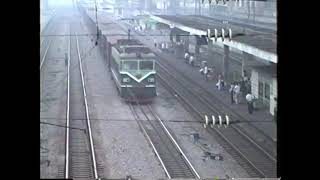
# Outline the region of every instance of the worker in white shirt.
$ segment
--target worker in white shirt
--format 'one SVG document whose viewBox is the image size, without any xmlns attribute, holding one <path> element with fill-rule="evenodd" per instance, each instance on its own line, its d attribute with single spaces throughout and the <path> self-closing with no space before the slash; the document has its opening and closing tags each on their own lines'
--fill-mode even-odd
<svg viewBox="0 0 320 180">
<path fill-rule="evenodd" d="M 234 88 L 234 99 L 236 104 L 239 104 L 240 102 L 239 95 L 240 97 L 240 87 L 239 83 L 236 83 L 235 87 Z"/>
<path fill-rule="evenodd" d="M 246 98 L 248 106 L 248 110 L 249 114 L 252 114 L 253 110 L 253 100 L 254 98 L 252 94 L 248 93 L 246 96 Z"/>
<path fill-rule="evenodd" d="M 161 46 L 162 50 L 165 49 L 165 43 L 163 42 L 162 41 Z"/>
<path fill-rule="evenodd" d="M 207 77 L 208 73 L 208 68 L 206 63 L 203 70 L 203 71 L 206 81 L 208 81 L 208 75 Z"/>
<path fill-rule="evenodd" d="M 189 65 L 190 63 L 193 67 L 194 63 L 194 56 L 190 56 L 189 61 Z"/>
<path fill-rule="evenodd" d="M 185 62 L 188 62 L 190 56 L 188 52 L 185 52 L 184 59 L 185 57 Z"/>
</svg>

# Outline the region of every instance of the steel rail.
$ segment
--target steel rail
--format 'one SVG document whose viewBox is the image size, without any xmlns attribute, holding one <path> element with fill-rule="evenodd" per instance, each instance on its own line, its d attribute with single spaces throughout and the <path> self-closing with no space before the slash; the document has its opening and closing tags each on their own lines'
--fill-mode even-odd
<svg viewBox="0 0 320 180">
<path fill-rule="evenodd" d="M 165 135 L 170 137 L 169 139 L 170 144 L 181 154 L 183 158 L 181 159 L 187 166 L 185 167 L 192 168 L 188 170 L 192 173 L 192 174 L 196 176 L 200 179 L 200 177 L 199 175 L 194 168 L 177 143 L 173 138 L 170 133 L 166 128 L 163 128 L 166 126 L 161 126 L 161 130 L 163 131 L 164 130 Z M 137 112 L 133 106 L 134 105 L 130 105 L 131 108 L 138 118 L 136 120 L 139 125 L 143 130 L 143 132 L 147 135 L 148 139 L 156 153 L 161 163 L 164 168 L 169 179 L 174 178 L 175 178 L 174 175 L 171 175 L 168 170 L 168 169 L 162 159 L 159 153 L 151 139 L 151 138 L 148 134 L 146 129 L 145 129 L 144 125 L 141 124 L 138 119 L 141 119 Z M 131 97 L 132 96 L 133 97 L 145 118 L 150 124 L 153 128 L 156 133 L 160 136 L 161 132 L 160 134 L 157 129 L 153 123 L 150 122 L 153 120 L 151 120 L 142 106 L 137 99 L 133 92 L 132 93 L 130 89 L 129 92 Z M 155 113 L 150 106 L 151 105 L 148 105 L 146 106 L 151 113 L 151 114 L 158 122 L 158 120 L 159 117 L 154 116 L 156 115 Z M 160 140 L 161 138 L 164 144 L 164 140 L 160 137 Z M 187 163 L 185 162 L 186 160 L 187 162 Z M 167 138 L 169 137 L 164 137 Z"/>
<path fill-rule="evenodd" d="M 228 109 L 228 111 L 229 111 L 233 114 L 241 119 L 245 119 L 244 117 L 233 110 L 229 108 L 226 108 L 226 104 L 222 102 L 209 92 L 205 89 L 201 87 L 198 83 L 191 80 L 187 77 L 183 77 L 185 78 L 189 81 L 192 81 L 192 83 L 196 84 L 201 90 L 208 94 L 210 95 L 208 96 L 215 98 L 218 102 L 222 104 L 224 109 Z M 275 143 L 276 143 L 272 138 L 267 135 L 261 130 L 254 125 L 250 123 L 247 124 L 256 130 L 260 133 L 266 138 L 274 144 Z M 157 51 L 151 50 L 161 59 L 163 59 L 168 63 L 167 59 L 159 55 Z M 136 34 L 141 34 L 141 33 L 137 31 L 132 31 Z M 171 68 L 174 68 L 175 70 L 177 69 L 171 66 Z M 181 73 L 181 72 L 177 70 L 177 72 Z M 239 131 L 243 131 L 241 130 L 238 128 Z M 120 24 L 119 26 L 123 28 Z M 130 27 L 130 24 L 126 24 L 129 25 Z M 243 132 L 242 132 L 243 134 L 245 133 Z"/>
<path fill-rule="evenodd" d="M 151 144 L 152 148 L 154 151 L 162 166 L 165 172 L 169 179 L 171 179 L 171 177 L 163 161 L 154 145 L 150 137 L 143 126 L 139 121 L 139 117 L 137 112 L 134 109 L 133 105 L 131 104 L 129 104 L 130 109 L 133 113 L 135 115 L 135 119 L 138 124 L 138 125 L 143 132 L 145 136 L 146 136 L 149 143 Z"/>
<path fill-rule="evenodd" d="M 40 71 L 44 62 L 48 51 L 51 45 L 52 41 L 51 39 L 49 43 L 50 44 L 48 44 L 46 49 L 45 52 L 45 53 L 42 58 L 40 65 Z"/>
<path fill-rule="evenodd" d="M 265 175 L 259 168 L 255 166 L 253 162 L 251 161 L 245 156 L 243 154 L 238 148 L 236 148 L 234 144 L 224 136 L 221 132 L 216 129 L 212 129 L 216 132 L 235 150 L 245 159 L 259 174 L 265 176 Z M 193 106 L 190 103 L 185 96 L 181 95 L 178 91 L 178 90 L 171 86 L 170 85 L 163 77 L 158 74 L 158 76 L 162 81 L 162 82 L 167 84 L 167 87 L 169 87 L 176 93 L 174 94 L 178 94 L 181 99 L 183 99 L 183 102 L 187 104 L 195 113 L 196 111 L 196 113 L 200 119 L 203 119 L 203 115 Z M 178 80 L 170 73 L 168 72 L 166 73 L 173 77 L 173 80 L 174 78 L 176 82 Z M 194 97 L 195 97 L 199 98 L 193 93 L 192 93 Z M 264 153 L 266 152 L 264 151 L 263 151 Z M 252 143 L 250 140 L 249 141 Z M 187 89 L 186 87 L 185 89 Z M 189 89 L 188 91 L 190 91 Z M 255 143 L 254 145 L 256 145 Z"/>
<path fill-rule="evenodd" d="M 221 109 L 222 108 L 217 108 L 217 104 L 212 104 L 214 103 L 209 102 L 207 98 L 203 97 L 204 96 L 202 93 L 196 94 L 194 91 L 187 88 L 186 88 L 189 92 L 196 96 L 200 101 L 204 102 L 207 106 L 208 107 L 213 111 L 218 112 L 222 112 L 226 115 L 228 115 L 228 110 L 225 110 L 225 108 Z M 250 137 L 243 132 L 239 128 L 232 125 L 233 129 L 234 128 L 243 135 L 245 136 L 251 141 L 261 150 L 265 152 L 267 156 L 269 156 L 272 160 L 276 161 L 276 159 L 271 155 L 267 152 L 258 144 Z M 164 65 L 159 62 L 156 63 L 162 68 L 162 69 L 166 71 L 167 74 L 169 74 L 177 81 L 181 84 L 183 84 L 178 81 L 176 76 L 175 76 L 168 70 L 167 69 Z M 198 90 L 210 95 L 211 98 L 211 94 L 210 94 L 198 86 Z M 185 87 L 186 87 L 186 85 L 182 85 Z"/>
<path fill-rule="evenodd" d="M 82 84 L 84 99 L 85 103 L 86 115 L 87 119 L 86 120 L 88 128 L 89 138 L 90 149 L 92 157 L 93 165 L 94 175 L 95 179 L 100 179 L 98 178 L 97 167 L 95 153 L 94 148 L 92 134 L 91 126 L 90 123 L 89 110 L 86 96 L 85 83 L 82 66 L 82 61 L 79 49 L 80 49 L 79 47 L 78 36 L 76 36 L 77 48 L 78 57 L 80 70 Z"/>
<path fill-rule="evenodd" d="M 50 47 L 53 40 L 51 39 L 50 38 L 49 43 L 46 48 L 45 52 L 41 60 L 40 67 L 40 71 L 45 60 L 47 52 Z M 45 38 L 43 38 L 41 42 L 40 47 L 41 49 L 41 47 L 45 41 Z M 53 32 L 57 29 L 57 27 L 53 27 L 54 30 L 51 29 L 53 28 L 50 28 L 52 33 Z M 53 26 L 51 24 L 50 22 L 50 26 Z M 45 29 L 48 31 L 50 30 Z M 48 26 L 47 28 L 49 28 Z"/>
<path fill-rule="evenodd" d="M 227 115 L 225 109 L 218 109 L 216 104 L 213 104 L 210 102 L 205 98 L 204 98 L 202 94 L 200 92 L 200 95 L 195 93 L 195 92 L 187 88 L 186 85 L 183 85 L 181 82 L 180 84 L 185 87 L 186 90 L 188 91 L 198 99 L 202 102 L 206 104 L 206 105 L 211 111 L 218 112 L 223 112 L 217 114 L 222 114 Z M 230 127 L 234 128 L 234 129 L 246 138 L 259 149 L 273 161 L 276 162 L 276 159 L 265 150 L 250 137 L 243 132 L 237 127 L 233 125 L 230 125 Z M 158 62 L 157 63 L 162 69 L 166 71 L 167 75 L 168 74 L 178 82 L 179 82 L 177 78 L 168 70 L 163 65 Z M 202 90 L 201 87 L 200 90 Z"/>
<path fill-rule="evenodd" d="M 68 55 L 67 73 L 67 105 L 66 122 L 66 126 L 69 127 L 70 125 L 70 90 L 70 66 L 71 46 L 71 38 L 69 38 Z M 65 152 L 66 150 L 65 159 L 65 178 L 68 179 L 69 177 L 69 139 L 70 133 L 69 128 L 66 128 L 66 145 Z"/>
<path fill-rule="evenodd" d="M 165 130 L 167 134 L 170 138 L 170 139 L 175 145 L 184 158 L 187 162 L 188 164 L 191 168 L 193 172 L 197 177 L 199 180 L 200 178 L 200 176 L 195 169 L 191 163 L 188 159 L 185 154 L 180 147 L 176 141 L 166 127 L 158 115 L 153 111 L 151 106 L 149 104 L 148 107 L 150 111 L 153 115 L 160 123 Z"/>
</svg>

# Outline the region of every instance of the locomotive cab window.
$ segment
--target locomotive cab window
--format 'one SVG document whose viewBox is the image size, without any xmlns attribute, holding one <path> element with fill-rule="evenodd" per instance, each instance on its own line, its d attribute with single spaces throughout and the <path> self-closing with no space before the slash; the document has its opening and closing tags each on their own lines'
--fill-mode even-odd
<svg viewBox="0 0 320 180">
<path fill-rule="evenodd" d="M 121 61 L 121 70 L 127 71 L 128 70 L 138 70 L 138 62 L 136 61 Z"/>
<path fill-rule="evenodd" d="M 140 70 L 153 70 L 154 62 L 155 61 L 140 61 L 139 67 L 140 65 Z"/>
</svg>

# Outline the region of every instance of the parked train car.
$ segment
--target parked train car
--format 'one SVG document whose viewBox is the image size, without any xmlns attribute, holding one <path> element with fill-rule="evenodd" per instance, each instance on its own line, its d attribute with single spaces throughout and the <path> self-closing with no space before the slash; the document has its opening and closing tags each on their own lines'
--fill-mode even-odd
<svg viewBox="0 0 320 180">
<path fill-rule="evenodd" d="M 111 73 L 113 79 L 119 92 L 121 97 L 128 101 L 133 101 L 137 100 L 145 102 L 150 102 L 156 95 L 156 83 L 155 58 L 155 54 L 151 52 L 151 50 L 135 39 L 125 39 L 124 37 L 117 39 L 115 44 L 114 42 L 115 40 L 113 36 L 113 44 L 109 42 L 108 47 L 112 49 L 107 52 L 111 52 L 110 56 L 108 56 L 110 61 L 110 66 L 109 66 Z"/>
</svg>

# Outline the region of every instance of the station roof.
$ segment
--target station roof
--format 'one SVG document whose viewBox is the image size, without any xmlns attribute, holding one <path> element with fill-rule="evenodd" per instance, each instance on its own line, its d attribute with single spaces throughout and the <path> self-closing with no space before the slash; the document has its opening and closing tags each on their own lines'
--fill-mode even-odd
<svg viewBox="0 0 320 180">
<path fill-rule="evenodd" d="M 277 67 L 274 65 L 270 65 L 266 66 L 251 66 L 253 70 L 257 71 L 260 75 L 261 74 L 275 78 L 277 77 Z"/>
<path fill-rule="evenodd" d="M 271 62 L 277 63 L 277 46 L 276 37 L 277 39 L 276 31 L 271 30 L 262 28 L 256 28 L 252 26 L 244 25 L 243 26 L 238 23 L 231 23 L 225 24 L 209 17 L 190 15 L 154 15 L 149 14 L 151 18 L 174 27 L 178 28 L 196 35 L 207 35 L 207 29 L 211 29 L 212 33 L 214 29 L 222 30 L 220 29 L 224 28 L 226 30 L 230 28 L 232 31 L 233 36 L 232 41 L 228 41 L 220 42 L 228 46 L 235 48 Z M 243 36 L 234 36 L 238 33 L 243 33 Z"/>
</svg>

